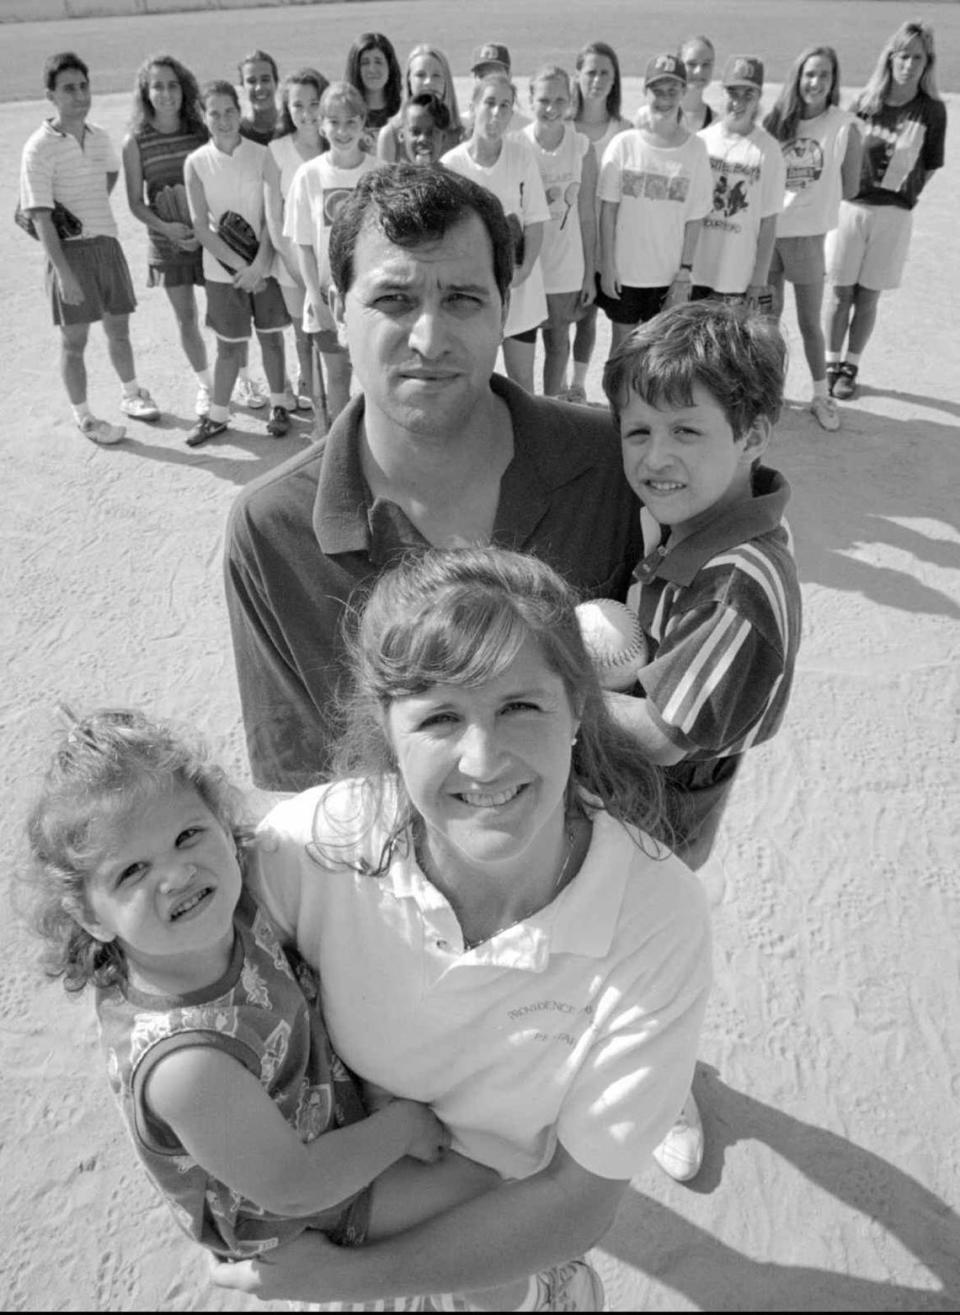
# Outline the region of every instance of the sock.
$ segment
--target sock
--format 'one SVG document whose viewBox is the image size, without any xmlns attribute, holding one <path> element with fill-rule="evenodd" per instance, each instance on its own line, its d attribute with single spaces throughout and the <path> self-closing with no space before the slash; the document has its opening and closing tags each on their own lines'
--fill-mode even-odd
<svg viewBox="0 0 960 1315">
<path fill-rule="evenodd" d="M 72 406 L 72 411 L 77 424 L 82 425 L 87 418 L 92 418 L 92 413 L 88 404 L 85 400 L 84 402 Z"/>
<path fill-rule="evenodd" d="M 121 381 L 122 392 L 123 398 L 131 398 L 137 396 L 140 390 L 140 386 L 135 376 L 133 379 L 125 382 Z"/>
<path fill-rule="evenodd" d="M 213 387 L 211 371 L 209 367 L 199 371 L 195 371 L 195 375 L 199 384 L 211 392 Z"/>
<path fill-rule="evenodd" d="M 248 363 L 239 367 L 238 372 L 238 378 L 241 379 L 250 380 L 249 367 Z"/>
<path fill-rule="evenodd" d="M 211 402 L 208 413 L 211 420 L 218 423 L 223 423 L 227 422 L 229 415 L 229 407 L 216 404 Z"/>
<path fill-rule="evenodd" d="M 287 392 L 284 391 L 279 393 L 270 392 L 269 397 L 271 407 L 280 406 L 286 409 L 288 404 L 289 398 Z"/>
<path fill-rule="evenodd" d="M 848 351 L 846 355 L 846 363 L 856 367 L 858 367 L 860 361 L 861 355 L 860 353 L 855 353 Z"/>
<path fill-rule="evenodd" d="M 841 361 L 842 353 L 839 351 L 833 351 L 827 350 L 825 353 L 825 359 L 827 364 L 839 364 Z"/>
<path fill-rule="evenodd" d="M 819 398 L 826 399 L 828 395 L 827 383 L 825 378 L 813 381 L 813 395 L 814 399 Z"/>
<path fill-rule="evenodd" d="M 589 366 L 589 362 L 583 362 L 573 361 L 573 368 L 572 383 L 581 387 L 585 387 L 587 373 Z"/>
</svg>

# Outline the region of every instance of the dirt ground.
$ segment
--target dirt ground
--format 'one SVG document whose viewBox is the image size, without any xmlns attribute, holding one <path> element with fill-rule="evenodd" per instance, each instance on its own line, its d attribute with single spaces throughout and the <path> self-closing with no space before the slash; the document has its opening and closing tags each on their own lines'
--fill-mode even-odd
<svg viewBox="0 0 960 1315">
<path fill-rule="evenodd" d="M 960 710 L 960 263 L 956 260 L 960 133 L 948 136 L 948 162 L 920 202 L 905 287 L 882 298 L 879 326 L 863 362 L 864 393 L 843 409 L 843 431 L 825 435 L 805 409 L 808 388 L 791 304 L 784 323 L 793 350 L 787 404 L 770 456 L 794 487 L 790 514 L 803 586 L 806 625 L 792 707 L 778 739 L 749 755 L 719 839 L 723 875 L 710 880 L 718 964 L 697 1082 L 709 1144 L 704 1171 L 691 1187 L 673 1185 L 650 1163 L 596 1254 L 613 1310 L 956 1310 L 960 1305 L 960 995 L 958 988 L 958 714 Z M 13 869 L 24 811 L 56 730 L 54 705 L 137 704 L 200 729 L 241 781 L 246 767 L 220 572 L 224 517 L 241 486 L 310 441 L 304 425 L 279 442 L 264 435 L 262 414 L 238 412 L 232 434 L 195 452 L 184 447 L 195 384 L 175 345 L 164 295 L 144 289 L 132 324 L 139 374 L 164 408 L 159 425 L 129 424 L 129 442 L 98 450 L 75 433 L 57 373 L 57 341 L 42 298 L 40 250 L 8 222 L 0 228 L 3 312 L 0 330 L 8 420 L 2 432 L 1 629 L 6 675 L 0 689 L 3 872 Z M 207 1286 L 204 1260 L 181 1236 L 134 1161 L 102 1074 L 89 1001 L 72 1002 L 37 978 L 34 945 L 8 916 L 0 922 L 4 969 L 0 983 L 0 1178 L 8 1204 L 0 1230 L 0 1301 L 7 1310 L 223 1310 L 247 1307 Z M 44 112 L 37 102 L 0 106 L 0 172 L 11 211 L 21 145 Z M 118 420 L 118 391 L 97 329 L 88 352 L 91 400 L 97 413 Z M 145 238 L 120 200 L 121 233 L 139 288 L 145 276 Z M 92 116 L 120 139 L 127 96 L 99 97 Z M 598 399 L 603 330 L 589 392 Z"/>
</svg>

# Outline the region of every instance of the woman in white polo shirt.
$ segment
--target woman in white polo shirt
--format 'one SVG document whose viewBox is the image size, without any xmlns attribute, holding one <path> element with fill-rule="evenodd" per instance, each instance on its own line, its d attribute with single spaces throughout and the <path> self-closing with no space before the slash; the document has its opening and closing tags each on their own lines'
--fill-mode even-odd
<svg viewBox="0 0 960 1315">
<path fill-rule="evenodd" d="M 610 720 L 579 629 L 572 590 L 539 559 L 498 549 L 432 550 L 379 577 L 354 641 L 358 694 L 333 783 L 297 795 L 276 806 L 260 827 L 258 893 L 289 938 L 321 973 L 325 1020 L 341 1058 L 361 1077 L 392 1093 L 428 1102 L 451 1131 L 453 1149 L 499 1171 L 500 1186 L 401 1235 L 351 1251 L 329 1246 L 317 1234 L 257 1262 L 220 1267 L 215 1280 L 269 1298 L 362 1301 L 517 1283 L 529 1309 L 601 1309 L 603 1285 L 580 1256 L 609 1229 L 624 1191 L 672 1123 L 692 1075 L 710 976 L 709 924 L 701 885 L 653 837 L 665 830 L 657 771 Z"/>
</svg>

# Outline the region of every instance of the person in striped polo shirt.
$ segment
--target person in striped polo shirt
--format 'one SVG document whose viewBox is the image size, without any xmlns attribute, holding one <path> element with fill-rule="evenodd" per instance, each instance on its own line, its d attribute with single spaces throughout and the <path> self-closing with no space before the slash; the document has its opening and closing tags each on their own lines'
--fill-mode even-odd
<svg viewBox="0 0 960 1315">
<path fill-rule="evenodd" d="M 671 788 L 677 853 L 694 870 L 706 862 L 741 757 L 747 749 L 772 737 L 781 723 L 789 697 L 801 630 L 801 597 L 789 530 L 782 518 L 790 490 L 781 473 L 760 464 L 782 405 L 786 364 L 786 347 L 776 324 L 741 307 L 698 301 L 674 307 L 635 329 L 605 365 L 603 387 L 619 426 L 626 478 L 641 501 L 645 553 L 635 571 L 627 603 L 637 612 L 648 650 L 633 693 L 607 693 L 612 711 L 664 769 Z M 681 1182 L 695 1176 L 703 1157 L 703 1132 L 692 1093 L 675 1127 L 654 1154 L 664 1170 Z"/>
<path fill-rule="evenodd" d="M 111 362 L 122 384 L 121 410 L 130 417 L 146 421 L 156 420 L 160 413 L 149 392 L 138 383 L 129 333 L 129 315 L 137 306 L 128 267 L 120 244 L 109 198 L 120 172 L 120 160 L 106 131 L 87 122 L 91 101 L 88 66 L 72 51 L 49 56 L 44 67 L 45 92 L 55 111 L 28 140 L 23 150 L 20 177 L 20 208 L 29 215 L 47 259 L 46 281 L 54 322 L 61 334 L 61 372 L 77 425 L 86 438 L 104 446 L 124 439 L 125 428 L 93 417 L 87 401 L 87 381 L 84 357 L 90 323 L 103 322 Z M 79 223 L 78 231 L 60 232 L 53 218 L 57 202 Z"/>
</svg>

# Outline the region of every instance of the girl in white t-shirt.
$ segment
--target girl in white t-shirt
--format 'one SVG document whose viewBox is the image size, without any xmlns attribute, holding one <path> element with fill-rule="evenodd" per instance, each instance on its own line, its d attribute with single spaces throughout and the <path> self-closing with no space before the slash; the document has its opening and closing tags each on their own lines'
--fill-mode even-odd
<svg viewBox="0 0 960 1315">
<path fill-rule="evenodd" d="M 502 346 L 506 374 L 532 394 L 534 390 L 534 361 L 537 330 L 547 317 L 547 305 L 539 259 L 544 227 L 550 216 L 535 156 L 528 140 L 522 136 L 507 136 L 515 99 L 515 88 L 505 74 L 495 72 L 479 80 L 473 92 L 473 131 L 471 139 L 443 155 L 441 164 L 487 188 L 498 197 L 516 236 L 516 262 Z"/>
<path fill-rule="evenodd" d="M 687 87 L 681 103 L 686 125 L 693 132 L 698 132 L 712 123 L 715 117 L 714 110 L 704 99 L 703 93 L 713 80 L 715 61 L 715 48 L 707 36 L 698 35 L 686 39 L 679 48 L 679 55 L 685 67 L 687 78 Z"/>
<path fill-rule="evenodd" d="M 611 321 L 611 351 L 616 349 L 633 327 L 654 317 L 670 302 L 690 297 L 692 266 L 702 223 L 711 206 L 712 184 L 707 154 L 701 139 L 686 128 L 679 107 L 686 83 L 685 66 L 675 54 L 663 53 L 648 61 L 644 78 L 645 108 L 644 126 L 616 136 L 602 156 L 598 194 L 600 198 L 601 287 L 596 300 Z"/>
<path fill-rule="evenodd" d="M 530 97 L 535 119 L 522 131 L 534 151 L 550 212 L 540 256 L 549 317 L 543 327 L 545 354 L 543 377 L 543 395 L 558 396 L 563 388 L 569 351 L 569 329 L 580 307 L 591 304 L 595 296 L 595 204 L 597 164 L 589 139 L 568 121 L 571 91 L 569 75 L 557 65 L 545 65 L 530 81 Z"/>
<path fill-rule="evenodd" d="M 277 136 L 269 143 L 265 174 L 266 183 L 265 200 L 267 221 L 276 255 L 273 272 L 279 284 L 284 301 L 293 323 L 299 367 L 299 380 L 294 389 L 294 397 L 312 394 L 312 352 L 310 340 L 303 330 L 302 321 L 306 288 L 300 272 L 296 245 L 283 234 L 284 207 L 294 176 L 302 164 L 318 156 L 328 148 L 319 130 L 320 99 L 330 82 L 314 68 L 304 67 L 285 78 L 281 93 L 281 105 Z"/>
<path fill-rule="evenodd" d="M 823 429 L 834 432 L 840 427 L 839 411 L 828 391 L 821 313 L 825 273 L 824 250 L 825 234 L 837 225 L 841 198 L 854 195 L 859 182 L 861 150 L 859 133 L 853 128 L 853 116 L 838 107 L 840 79 L 837 55 L 832 47 L 819 45 L 806 48 L 794 62 L 778 98 L 764 122 L 765 129 L 780 142 L 786 168 L 785 206 L 777 221 L 777 232 L 768 278 L 773 294 L 774 313 L 779 318 L 784 306 L 784 280 L 793 282 L 798 322 L 813 383 L 812 413 Z"/>
<path fill-rule="evenodd" d="M 619 61 L 615 51 L 605 42 L 598 41 L 585 44 L 576 57 L 576 78 L 572 88 L 571 119 L 576 129 L 587 137 L 592 145 L 597 180 L 599 176 L 599 164 L 606 148 L 615 135 L 631 127 L 629 121 L 621 115 L 622 89 Z M 568 401 L 586 403 L 586 378 L 596 339 L 597 306 L 595 299 L 581 307 L 578 314 L 572 352 L 573 359 L 571 384 L 564 395 Z M 597 234 L 593 279 L 595 295 L 599 277 L 599 198 L 595 197 L 594 217 Z"/>
<path fill-rule="evenodd" d="M 328 408 L 331 422 L 349 401 L 351 369 L 348 351 L 339 343 L 326 300 L 330 279 L 327 255 L 331 226 L 347 193 L 355 188 L 363 174 L 380 166 L 362 147 L 367 107 L 362 96 L 349 82 L 333 82 L 324 92 L 319 105 L 319 129 L 329 144 L 329 150 L 302 165 L 293 177 L 287 201 L 283 232 L 298 247 L 299 269 L 306 289 L 302 321 L 304 333 L 314 334 L 326 374 Z"/>
</svg>

